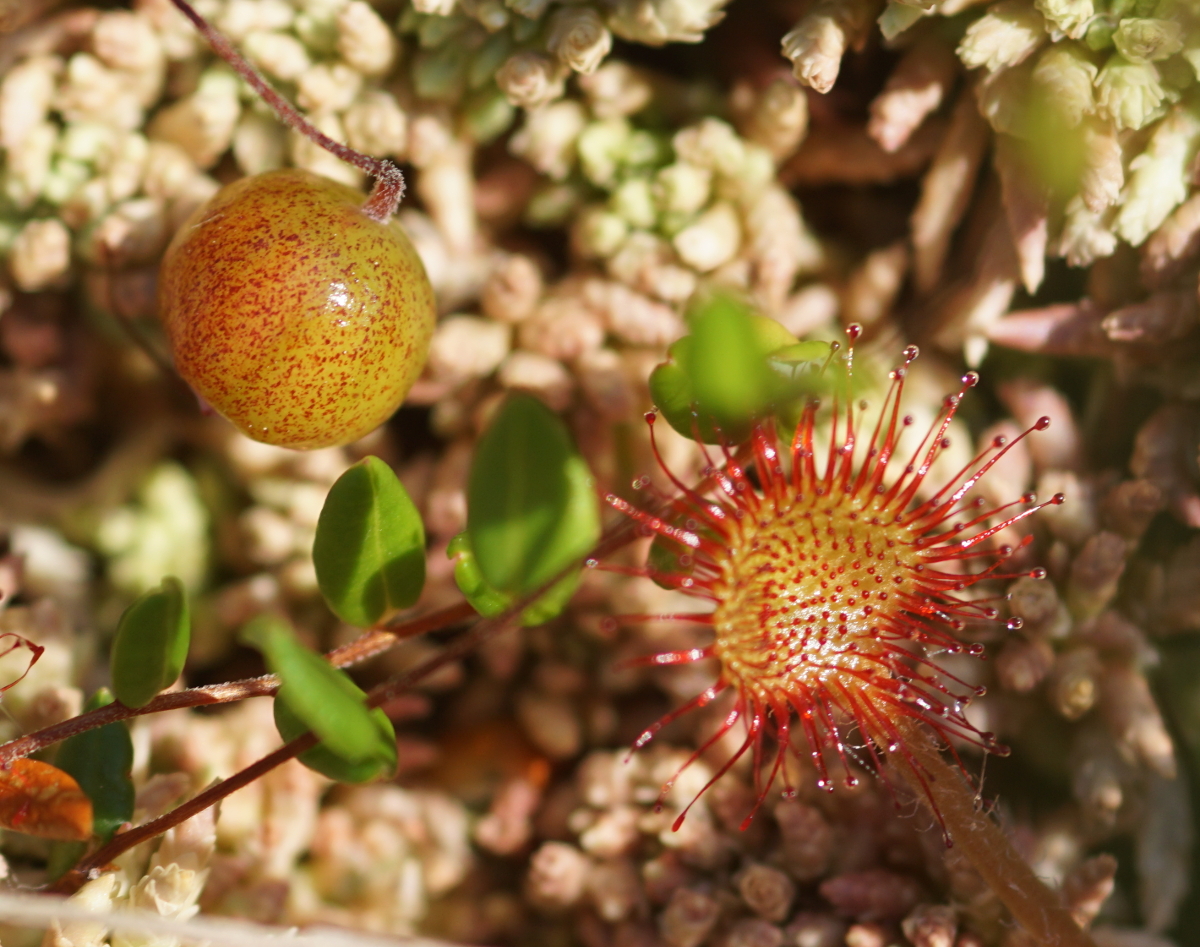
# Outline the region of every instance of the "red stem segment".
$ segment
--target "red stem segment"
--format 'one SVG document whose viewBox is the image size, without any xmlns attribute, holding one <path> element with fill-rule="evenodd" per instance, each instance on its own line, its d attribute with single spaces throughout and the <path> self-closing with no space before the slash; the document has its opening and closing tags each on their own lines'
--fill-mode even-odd
<svg viewBox="0 0 1200 947">
<path fill-rule="evenodd" d="M 315 745 L 318 739 L 310 732 L 299 737 L 243 770 L 206 790 L 193 799 L 149 823 L 118 835 L 60 878 L 50 890 L 57 893 L 72 893 L 118 856 L 138 844 L 170 829 Z M 578 561 L 496 617 L 479 621 L 441 652 L 410 671 L 375 687 L 368 695 L 367 706 L 387 709 L 403 699 L 404 694 L 420 681 L 445 666 L 466 656 L 481 643 L 501 631 L 519 616 L 524 609 L 579 565 Z M 383 634 L 393 641 L 424 631 L 447 627 L 475 612 L 467 603 L 461 603 L 390 631 L 371 631 L 340 652 L 352 648 L 355 654 L 370 656 L 383 649 L 375 636 Z M 588 558 L 593 559 L 609 555 L 632 539 L 633 533 L 626 521 L 604 537 Z M 246 684 L 259 683 L 263 693 L 273 693 L 279 683 L 272 677 L 264 677 Z M 154 702 L 137 712 L 127 712 L 126 716 L 147 712 Z M 0 747 L 0 755 L 20 740 Z"/>
<path fill-rule="evenodd" d="M 238 52 L 227 38 L 212 26 L 185 0 L 171 0 L 175 7 L 191 22 L 217 55 L 235 70 L 276 113 L 283 122 L 343 161 L 363 171 L 375 179 L 374 187 L 362 209 L 373 220 L 386 223 L 396 211 L 404 195 L 406 187 L 403 173 L 389 161 L 368 156 L 330 138 L 314 126 L 288 101 L 273 88 L 255 67 Z"/>
<path fill-rule="evenodd" d="M 230 777 L 210 787 L 186 803 L 150 822 L 115 836 L 106 844 L 83 859 L 49 889 L 57 893 L 72 893 L 125 851 L 178 825 L 234 792 L 317 744 L 318 738 L 310 732 L 300 736 Z M 412 686 L 441 668 L 466 656 L 481 642 L 499 632 L 528 604 L 527 599 L 497 618 L 480 621 L 440 653 L 403 675 L 376 687 L 368 695 L 367 705 L 386 709 L 401 700 Z"/>
<path fill-rule="evenodd" d="M 279 687 L 279 680 L 271 674 L 255 678 L 195 688 L 159 695 L 144 706 L 137 709 L 114 703 L 63 722 L 17 738 L 0 746 L 0 766 L 8 766 L 15 760 L 27 756 L 75 735 L 118 721 L 142 715 L 184 708 L 232 702 L 252 697 L 273 695 Z M 444 629 L 473 617 L 477 613 L 466 601 L 396 625 L 368 631 L 354 641 L 329 653 L 326 657 L 335 667 L 344 668 L 360 663 L 386 651 L 400 641 L 434 630 Z"/>
<path fill-rule="evenodd" d="M 211 786 L 188 801 L 160 817 L 116 836 L 109 842 L 82 860 L 49 888 L 52 893 L 73 893 L 121 854 L 185 821 L 239 789 L 249 784 L 283 763 L 317 744 L 318 738 L 309 731 L 226 779 Z"/>
</svg>

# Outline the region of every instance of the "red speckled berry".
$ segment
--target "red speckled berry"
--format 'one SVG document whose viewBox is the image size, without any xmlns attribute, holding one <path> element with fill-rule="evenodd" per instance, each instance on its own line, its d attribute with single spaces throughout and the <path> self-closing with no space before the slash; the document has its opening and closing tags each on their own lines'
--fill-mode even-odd
<svg viewBox="0 0 1200 947">
<path fill-rule="evenodd" d="M 434 295 L 420 259 L 397 222 L 381 223 L 364 214 L 361 193 L 303 170 L 287 169 L 242 179 L 222 189 L 179 230 L 167 251 L 160 273 L 160 308 L 178 371 L 197 393 L 249 437 L 298 450 L 348 443 L 372 431 L 395 411 L 424 366 L 435 319 Z"/>
</svg>

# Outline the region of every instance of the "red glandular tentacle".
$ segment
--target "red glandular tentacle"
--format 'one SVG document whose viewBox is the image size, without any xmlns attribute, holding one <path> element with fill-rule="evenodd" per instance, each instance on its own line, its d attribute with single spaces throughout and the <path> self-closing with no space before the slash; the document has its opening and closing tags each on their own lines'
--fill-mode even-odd
<svg viewBox="0 0 1200 947">
<path fill-rule="evenodd" d="M 708 463 L 702 487 L 691 491 L 667 471 L 682 496 L 663 505 L 661 515 L 642 514 L 624 501 L 612 503 L 650 531 L 683 545 L 679 573 L 615 568 L 624 574 L 652 576 L 669 586 L 716 602 L 716 612 L 705 616 L 668 615 L 663 618 L 711 624 L 715 646 L 679 650 L 637 660 L 641 664 L 681 664 L 715 657 L 722 663 L 721 684 L 667 715 L 638 738 L 641 747 L 670 721 L 710 702 L 724 687 L 735 689 L 738 700 L 719 729 L 694 752 L 680 770 L 697 760 L 741 721 L 746 723 L 746 738 L 708 783 L 706 789 L 749 751 L 753 753 L 755 802 L 747 821 L 759 811 L 781 771 L 785 782 L 795 713 L 822 785 L 831 785 L 826 756 L 836 754 L 848 782 L 854 783 L 855 747 L 846 743 L 844 728 L 854 722 L 868 737 L 881 739 L 921 776 L 921 767 L 902 742 L 909 720 L 924 722 L 944 740 L 952 738 L 991 750 L 995 739 L 973 728 L 962 709 L 981 692 L 941 667 L 935 652 L 978 654 L 981 646 L 963 644 L 948 629 L 997 618 L 996 598 L 973 599 L 952 595 L 993 577 L 1014 548 L 985 549 L 986 541 L 1047 504 L 1014 513 L 1012 503 L 984 512 L 985 501 L 963 499 L 1009 450 L 1039 425 L 1010 442 L 994 442 L 924 502 L 914 500 L 946 442 L 946 433 L 975 375 L 964 376 L 962 390 L 948 397 L 900 476 L 884 486 L 909 419 L 901 413 L 907 365 L 917 356 L 914 348 L 895 371 L 870 438 L 860 445 L 848 354 L 845 380 L 833 400 L 828 452 L 819 466 L 815 454 L 816 400 L 806 403 L 790 444 L 791 472 L 786 471 L 773 427 L 757 425 L 741 450 L 722 442 L 723 464 Z M 958 574 L 953 565 L 978 556 L 992 560 L 985 570 Z M 878 770 L 884 761 L 870 738 L 864 748 Z M 769 756 L 763 745 L 767 738 L 777 741 Z"/>
</svg>

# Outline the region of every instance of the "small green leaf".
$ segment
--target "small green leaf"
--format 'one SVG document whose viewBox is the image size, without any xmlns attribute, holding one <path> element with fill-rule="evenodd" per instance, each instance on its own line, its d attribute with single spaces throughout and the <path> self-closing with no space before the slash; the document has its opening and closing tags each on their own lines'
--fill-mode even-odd
<svg viewBox="0 0 1200 947">
<path fill-rule="evenodd" d="M 176 577 L 168 576 L 163 579 L 160 587 L 144 593 L 127 608 L 120 619 L 111 652 L 112 686 L 117 700 L 129 707 L 141 708 L 178 678 L 183 669 L 190 641 L 190 621 L 187 597 L 182 583 Z"/>
<path fill-rule="evenodd" d="M 575 450 L 564 423 L 533 396 L 510 395 L 479 442 L 469 477 L 467 530 L 481 574 L 494 589 L 520 597 L 538 589 L 575 561 L 580 559 L 596 544 L 600 529 L 598 502 L 586 464 Z"/>
<path fill-rule="evenodd" d="M 317 735 L 330 753 L 351 763 L 361 763 L 394 755 L 394 740 L 385 739 L 365 702 L 365 695 L 344 672 L 334 668 L 320 656 L 302 646 L 282 620 L 265 614 L 253 620 L 243 628 L 240 637 L 243 642 L 261 651 L 269 669 L 280 677 L 282 683 L 277 695 L 303 724 Z"/>
<path fill-rule="evenodd" d="M 393 470 L 381 460 L 370 455 L 347 470 L 332 486 L 319 518 L 312 554 L 320 591 L 335 614 L 346 623 L 359 627 L 369 627 L 391 613 L 415 604 L 425 581 L 425 537 L 420 515 Z"/>
<path fill-rule="evenodd" d="M 454 560 L 454 577 L 457 585 L 477 612 L 486 617 L 494 617 L 506 611 L 517 599 L 516 595 L 498 591 L 487 582 L 479 568 L 468 533 L 464 531 L 452 539 L 447 548 L 447 556 Z M 521 611 L 520 620 L 523 625 L 532 626 L 543 624 L 558 616 L 566 607 L 580 582 L 580 573 L 576 571 L 567 575 Z"/>
<path fill-rule="evenodd" d="M 451 540 L 447 548 L 447 557 L 454 561 L 454 576 L 456 584 L 471 605 L 480 615 L 489 618 L 502 614 L 516 600 L 514 595 L 500 592 L 488 583 L 481 572 L 470 541 L 470 535 L 465 531 L 460 533 Z"/>
<path fill-rule="evenodd" d="M 704 422 L 693 412 L 696 399 L 690 377 L 679 361 L 679 343 L 687 340 L 682 338 L 668 350 L 668 361 L 657 365 L 651 373 L 649 380 L 650 395 L 655 406 L 673 428 L 685 436 L 692 438 L 697 432 L 706 443 L 718 440 L 710 422 Z"/>
<path fill-rule="evenodd" d="M 718 297 L 693 315 L 691 322 L 692 337 L 690 374 L 697 404 L 731 437 L 735 437 L 734 428 L 745 428 L 748 421 L 761 416 L 770 404 L 772 392 L 769 375 L 764 370 L 764 357 L 749 313 L 728 297 Z M 780 347 L 794 341 L 790 339 L 775 346 Z"/>
<path fill-rule="evenodd" d="M 133 745 L 127 726 L 122 722 L 116 722 L 68 738 L 59 748 L 55 763 L 61 769 L 73 777 L 92 802 L 93 812 L 93 832 L 102 840 L 108 840 L 122 824 L 130 821 L 133 817 L 135 793 L 131 777 L 133 761 Z M 114 696 L 103 687 L 86 703 L 85 712 L 113 703 Z"/>
<path fill-rule="evenodd" d="M 376 708 L 370 711 L 371 718 L 379 733 L 379 741 L 380 755 L 357 762 L 351 762 L 333 753 L 322 743 L 299 755 L 299 761 L 310 768 L 336 781 L 346 783 L 361 783 L 388 776 L 394 772 L 397 764 L 394 729 L 391 722 L 381 709 Z M 276 727 L 284 741 L 289 742 L 310 729 L 291 707 L 287 700 L 276 698 L 273 707 Z"/>
<path fill-rule="evenodd" d="M 752 423 L 823 387 L 822 370 L 831 348 L 825 342 L 798 342 L 779 322 L 753 313 L 745 304 L 730 296 L 717 294 L 704 299 L 688 314 L 692 333 L 676 341 L 668 351 L 668 361 L 656 367 L 650 376 L 650 392 L 656 406 L 674 430 L 688 437 L 698 437 L 706 443 L 738 443 L 748 435 Z"/>
</svg>

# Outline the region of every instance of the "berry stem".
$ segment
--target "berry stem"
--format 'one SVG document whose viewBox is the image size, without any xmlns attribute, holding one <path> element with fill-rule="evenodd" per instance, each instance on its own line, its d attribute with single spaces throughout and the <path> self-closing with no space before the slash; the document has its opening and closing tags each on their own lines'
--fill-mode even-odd
<svg viewBox="0 0 1200 947">
<path fill-rule="evenodd" d="M 58 893 L 72 893 L 115 859 L 137 845 L 164 833 L 316 745 L 320 740 L 310 730 L 231 776 L 212 785 L 185 803 L 155 819 L 116 835 L 107 843 L 83 859 L 51 886 L 50 891 Z M 406 693 L 385 701 L 375 700 L 369 701 L 370 706 L 381 707 L 390 718 L 411 716 L 422 703 Z M 407 675 L 417 681 L 442 665 L 435 658 Z"/>
<path fill-rule="evenodd" d="M 958 769 L 945 760 L 927 731 L 916 721 L 901 717 L 890 722 L 899 731 L 904 752 L 891 752 L 890 763 L 918 797 L 928 805 L 932 801 L 952 840 L 1030 937 L 1044 947 L 1096 947 L 1093 939 L 1080 928 L 1057 895 L 1036 876 L 995 822 L 977 808 L 976 795 Z M 880 746 L 888 746 L 892 740 L 879 736 Z"/>
<path fill-rule="evenodd" d="M 238 52 L 227 38 L 201 16 L 187 0 L 171 0 L 175 7 L 188 18 L 218 56 L 239 74 L 276 113 L 285 124 L 348 164 L 358 168 L 375 179 L 373 189 L 363 207 L 364 214 L 385 224 L 396 211 L 404 195 L 406 186 L 403 174 L 392 162 L 365 155 L 325 135 L 303 116 L 298 109 L 273 88 L 261 73 Z"/>
</svg>

